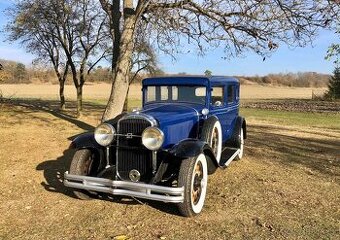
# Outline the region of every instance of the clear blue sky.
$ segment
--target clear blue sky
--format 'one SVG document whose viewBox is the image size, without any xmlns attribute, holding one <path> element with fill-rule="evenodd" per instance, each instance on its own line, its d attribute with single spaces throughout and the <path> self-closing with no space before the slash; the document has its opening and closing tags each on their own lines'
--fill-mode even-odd
<svg viewBox="0 0 340 240">
<path fill-rule="evenodd" d="M 331 61 L 324 60 L 328 46 L 332 43 L 339 43 L 339 37 L 331 32 L 325 31 L 321 31 L 319 35 L 312 45 L 302 48 L 291 49 L 286 46 L 282 45 L 271 57 L 266 59 L 266 61 L 262 61 L 262 57 L 250 52 L 243 53 L 244 58 L 233 58 L 229 60 L 223 60 L 223 50 L 219 49 L 209 52 L 204 57 L 198 57 L 193 50 L 190 54 L 178 55 L 175 61 L 170 57 L 163 54 L 159 54 L 159 59 L 162 69 L 168 73 L 172 73 L 185 72 L 189 74 L 203 74 L 206 69 L 211 70 L 216 75 L 264 75 L 270 73 L 279 73 L 312 71 L 322 73 L 331 73 L 334 67 Z M 25 50 L 17 43 L 4 42 L 5 38 L 4 32 L 0 34 L 0 58 L 3 59 L 19 61 L 25 64 L 30 64 L 34 56 L 25 52 Z M 6 24 L 7 18 L 3 11 L 11 5 L 11 1 L 0 0 L 0 29 Z"/>
</svg>

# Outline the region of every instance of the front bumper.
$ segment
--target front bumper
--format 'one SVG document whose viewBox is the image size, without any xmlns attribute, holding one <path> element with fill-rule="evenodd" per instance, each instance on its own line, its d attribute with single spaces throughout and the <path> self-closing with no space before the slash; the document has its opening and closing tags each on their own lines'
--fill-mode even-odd
<svg viewBox="0 0 340 240">
<path fill-rule="evenodd" d="M 102 178 L 85 176 L 75 175 L 70 174 L 67 172 L 65 172 L 64 177 L 64 185 L 68 187 L 85 190 L 99 192 L 108 193 L 114 195 L 128 196 L 153 200 L 166 202 L 177 203 L 183 202 L 184 198 L 184 187 L 167 187 L 154 185 L 150 184 L 136 183 L 124 181 L 116 181 L 108 179 Z"/>
</svg>

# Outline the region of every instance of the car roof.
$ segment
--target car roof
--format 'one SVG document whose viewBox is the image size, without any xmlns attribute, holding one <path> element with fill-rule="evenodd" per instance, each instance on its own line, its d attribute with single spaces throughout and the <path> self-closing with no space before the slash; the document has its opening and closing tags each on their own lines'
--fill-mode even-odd
<svg viewBox="0 0 340 240">
<path fill-rule="evenodd" d="M 163 77 L 157 77 L 147 78 L 143 80 L 143 85 L 201 85 L 205 86 L 212 85 L 224 85 L 228 83 L 239 83 L 238 79 L 233 77 L 219 76 L 213 76 L 209 77 L 203 76 L 165 76 Z"/>
</svg>

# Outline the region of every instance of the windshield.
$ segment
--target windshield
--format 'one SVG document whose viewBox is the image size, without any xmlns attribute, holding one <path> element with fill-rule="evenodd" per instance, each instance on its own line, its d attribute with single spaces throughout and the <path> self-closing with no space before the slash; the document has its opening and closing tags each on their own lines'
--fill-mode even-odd
<svg viewBox="0 0 340 240">
<path fill-rule="evenodd" d="M 206 96 L 206 87 L 198 86 L 147 86 L 146 89 L 145 99 L 145 103 L 154 102 L 188 102 L 192 103 L 205 104 Z"/>
</svg>

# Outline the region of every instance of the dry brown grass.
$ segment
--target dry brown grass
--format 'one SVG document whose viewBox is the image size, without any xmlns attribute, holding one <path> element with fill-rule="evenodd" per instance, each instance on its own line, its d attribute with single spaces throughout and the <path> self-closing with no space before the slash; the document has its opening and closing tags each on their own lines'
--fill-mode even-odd
<svg viewBox="0 0 340 240">
<path fill-rule="evenodd" d="M 270 99 L 287 98 L 310 99 L 312 98 L 312 92 L 318 95 L 322 95 L 326 89 L 324 88 L 296 88 L 272 86 L 264 86 L 254 84 L 256 85 L 241 85 L 241 99 Z M 0 87 L 5 97 L 12 96 L 18 98 L 30 98 L 53 99 L 58 99 L 58 85 L 42 84 L 17 84 L 13 85 L 9 84 L 2 84 Z M 84 86 L 84 99 L 93 99 L 104 100 L 108 98 L 111 89 L 111 85 L 103 83 L 101 84 L 88 84 Z M 133 84 L 130 88 L 130 98 L 135 99 L 141 99 L 141 86 L 137 84 Z M 76 97 L 75 89 L 73 85 L 65 85 L 65 94 L 67 98 L 74 100 Z"/>
<path fill-rule="evenodd" d="M 133 239 L 159 239 L 164 236 L 168 239 L 339 239 L 340 174 L 339 163 L 340 128 L 312 127 L 291 124 L 287 126 L 271 121 L 248 116 L 249 131 L 244 160 L 233 162 L 227 170 L 219 170 L 209 178 L 208 194 L 204 211 L 200 216 L 188 219 L 180 217 L 173 205 L 145 201 L 141 204 L 136 201 L 124 198 L 114 198 L 110 200 L 97 199 L 90 201 L 83 201 L 73 198 L 71 191 L 62 185 L 62 174 L 68 168 L 72 153 L 67 149 L 70 137 L 92 128 L 103 107 L 88 103 L 85 107 L 89 114 L 80 119 L 75 119 L 70 116 L 74 112 L 61 113 L 53 109 L 57 109 L 57 101 L 17 100 L 1 105 L 0 115 L 0 137 L 1 141 L 0 158 L 0 239 L 110 239 L 123 234 Z M 336 119 L 334 115 L 327 116 Z"/>
</svg>

